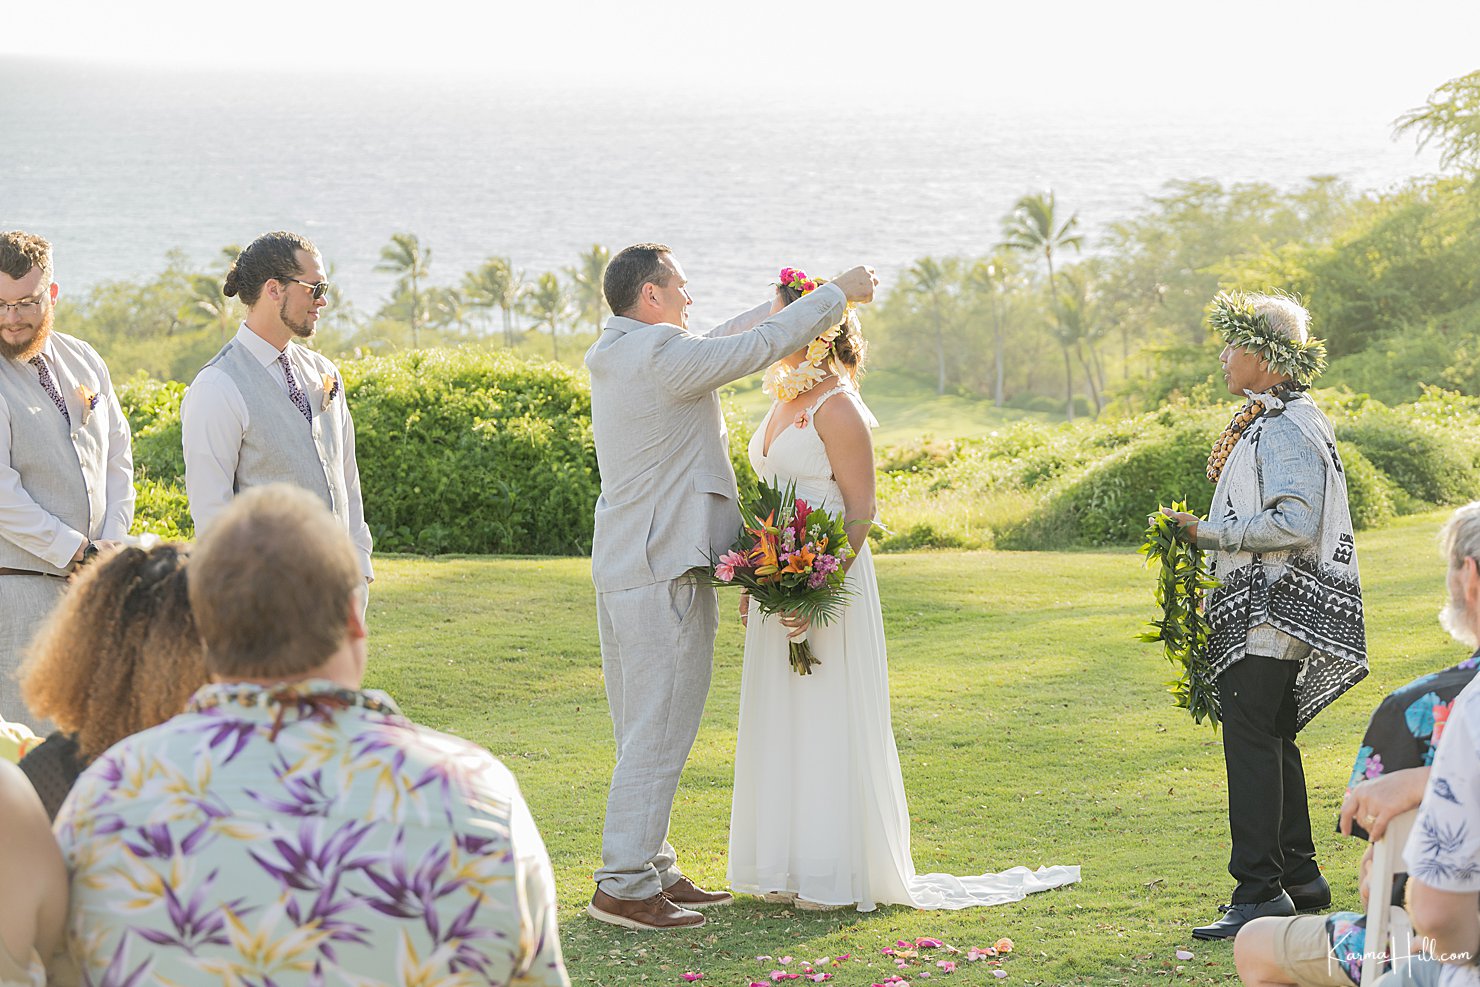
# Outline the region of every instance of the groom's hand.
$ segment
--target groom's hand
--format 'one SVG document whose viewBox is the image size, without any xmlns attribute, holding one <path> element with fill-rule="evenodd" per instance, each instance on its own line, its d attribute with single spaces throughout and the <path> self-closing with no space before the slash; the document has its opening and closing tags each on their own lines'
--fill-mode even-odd
<svg viewBox="0 0 1480 987">
<path fill-rule="evenodd" d="M 848 301 L 855 303 L 867 303 L 873 300 L 875 289 L 879 282 L 873 269 L 865 266 L 857 266 L 834 279 L 833 283 L 843 290 Z"/>
</svg>

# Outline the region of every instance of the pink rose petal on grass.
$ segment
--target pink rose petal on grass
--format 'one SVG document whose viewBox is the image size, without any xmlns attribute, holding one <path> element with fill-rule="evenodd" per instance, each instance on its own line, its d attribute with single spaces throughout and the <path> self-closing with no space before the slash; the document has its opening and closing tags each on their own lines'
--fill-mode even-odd
<svg viewBox="0 0 1480 987">
<path fill-rule="evenodd" d="M 956 972 L 957 966 L 954 961 L 944 961 L 937 961 L 936 966 L 946 973 L 952 973 Z"/>
<path fill-rule="evenodd" d="M 683 980 L 691 983 L 703 979 L 703 974 L 696 972 L 687 972 L 681 975 Z"/>
<path fill-rule="evenodd" d="M 793 961 L 793 957 L 789 956 L 785 956 L 780 958 L 777 962 L 783 966 L 787 965 Z"/>
<path fill-rule="evenodd" d="M 1004 979 L 1009 975 L 1005 970 L 995 969 L 991 972 L 993 976 L 999 979 Z"/>
<path fill-rule="evenodd" d="M 944 944 L 941 940 L 929 937 L 923 937 L 915 940 L 915 946 L 919 948 L 938 948 Z"/>
<path fill-rule="evenodd" d="M 1176 951 L 1175 955 L 1178 960 L 1185 961 L 1193 959 L 1195 955 L 1190 951 L 1180 949 Z"/>
</svg>

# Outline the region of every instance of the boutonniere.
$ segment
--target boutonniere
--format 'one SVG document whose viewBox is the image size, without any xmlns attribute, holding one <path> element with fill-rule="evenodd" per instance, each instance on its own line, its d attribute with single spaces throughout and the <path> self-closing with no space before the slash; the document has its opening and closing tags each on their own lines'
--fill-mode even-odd
<svg viewBox="0 0 1480 987">
<path fill-rule="evenodd" d="M 76 393 L 82 408 L 82 414 L 81 425 L 86 425 L 99 400 L 99 395 L 84 384 L 76 388 Z"/>
<path fill-rule="evenodd" d="M 339 393 L 341 388 L 340 380 L 334 374 L 323 374 L 322 379 L 323 396 L 320 411 L 327 411 L 330 405 Z"/>
</svg>

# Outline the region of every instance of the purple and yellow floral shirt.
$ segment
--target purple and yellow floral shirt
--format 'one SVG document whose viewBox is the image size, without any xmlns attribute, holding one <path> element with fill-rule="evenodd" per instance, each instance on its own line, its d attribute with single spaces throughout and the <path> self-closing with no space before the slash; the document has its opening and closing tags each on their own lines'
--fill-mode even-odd
<svg viewBox="0 0 1480 987">
<path fill-rule="evenodd" d="M 405 720 L 384 694 L 342 691 L 326 681 L 270 689 L 236 684 L 207 686 L 195 695 L 187 712 L 117 744 L 84 771 L 55 822 L 71 877 L 69 948 L 85 983 L 99 987 L 212 984 L 264 987 L 324 985 L 568 985 L 558 941 L 553 879 L 546 851 L 512 774 L 485 749 Z"/>
</svg>

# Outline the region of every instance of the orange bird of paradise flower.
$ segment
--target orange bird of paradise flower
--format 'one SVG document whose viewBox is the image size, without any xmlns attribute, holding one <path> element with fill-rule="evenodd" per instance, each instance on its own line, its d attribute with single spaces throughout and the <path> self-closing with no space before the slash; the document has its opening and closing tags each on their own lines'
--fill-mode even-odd
<svg viewBox="0 0 1480 987">
<path fill-rule="evenodd" d="M 777 530 L 774 525 L 775 511 L 757 528 L 746 528 L 747 532 L 756 535 L 756 546 L 748 554 L 750 559 L 756 563 L 755 574 L 759 577 L 774 575 L 780 570 L 778 555 Z"/>
</svg>

